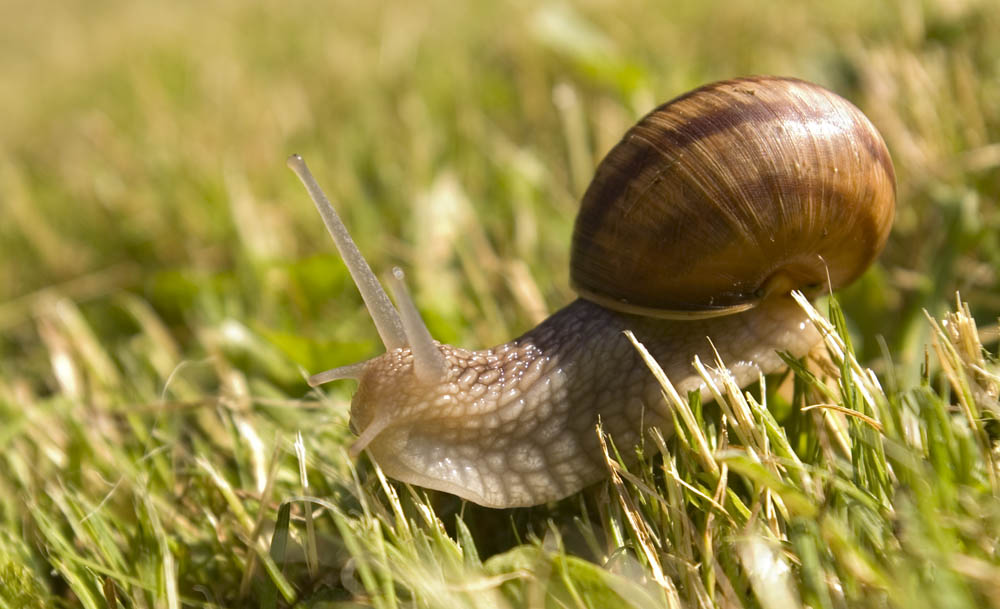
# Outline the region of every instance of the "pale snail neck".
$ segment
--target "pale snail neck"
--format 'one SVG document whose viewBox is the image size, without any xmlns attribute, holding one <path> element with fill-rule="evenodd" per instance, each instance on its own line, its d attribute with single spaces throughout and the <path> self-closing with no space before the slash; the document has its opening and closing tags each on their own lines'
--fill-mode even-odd
<svg viewBox="0 0 1000 609">
<path fill-rule="evenodd" d="M 671 417 L 658 385 L 623 331 L 630 329 L 660 364 L 681 395 L 701 389 L 705 400 L 711 399 L 690 363 L 696 354 L 710 366 L 719 355 L 742 386 L 784 366 L 776 350 L 803 357 L 820 338 L 801 309 L 789 298 L 774 298 L 752 310 L 732 316 L 692 321 L 661 320 L 614 312 L 579 298 L 515 340 L 479 352 L 440 345 L 448 366 L 444 381 L 433 386 L 399 382 L 412 367 L 412 354 L 405 348 L 389 352 L 367 364 L 352 405 L 352 422 L 387 475 L 414 484 L 449 492 L 486 506 L 507 507 L 538 504 L 565 496 L 607 476 L 595 430 L 598 419 L 621 448 L 637 445 L 645 428 L 655 425 L 669 433 Z"/>
</svg>

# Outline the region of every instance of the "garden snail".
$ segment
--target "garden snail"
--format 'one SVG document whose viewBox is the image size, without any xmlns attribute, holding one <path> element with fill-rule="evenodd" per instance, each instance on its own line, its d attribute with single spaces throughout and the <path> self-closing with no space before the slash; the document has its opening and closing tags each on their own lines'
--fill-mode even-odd
<svg viewBox="0 0 1000 609">
<path fill-rule="evenodd" d="M 359 288 L 388 351 L 375 359 L 314 375 L 311 385 L 347 378 L 360 380 L 351 408 L 351 423 L 359 435 L 351 453 L 366 449 L 389 476 L 421 486 L 446 491 L 487 507 L 530 506 L 564 497 L 607 475 L 594 427 L 598 420 L 621 447 L 634 445 L 650 425 L 668 429 L 672 419 L 660 387 L 622 331 L 628 329 L 651 352 L 681 394 L 704 387 L 690 365 L 694 355 L 713 360 L 713 345 L 742 386 L 784 367 L 777 350 L 802 358 L 820 337 L 789 293 L 796 288 L 811 296 L 850 283 L 870 265 L 886 241 L 895 210 L 895 178 L 889 154 L 877 130 L 856 107 L 823 87 L 790 78 L 754 77 L 708 84 L 658 107 L 633 126 L 601 162 L 583 198 L 573 233 L 570 278 L 580 297 L 519 338 L 490 349 L 471 351 L 433 342 L 407 293 L 397 268 L 390 283 L 400 310 L 394 307 L 298 155 L 288 162 L 309 190 Z"/>
</svg>

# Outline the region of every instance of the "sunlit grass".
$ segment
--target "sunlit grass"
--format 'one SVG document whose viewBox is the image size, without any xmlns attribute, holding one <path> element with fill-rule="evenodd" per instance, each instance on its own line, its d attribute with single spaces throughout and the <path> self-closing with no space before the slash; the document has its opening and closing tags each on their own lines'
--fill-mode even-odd
<svg viewBox="0 0 1000 609">
<path fill-rule="evenodd" d="M 0 606 L 171 607 L 280 606 L 473 607 L 1000 607 L 1000 518 L 997 342 L 1000 166 L 1000 7 L 994 2 L 695 3 L 531 4 L 223 2 L 200 4 L 12 2 L 0 20 L 0 547 Z M 634 120 L 657 103 L 709 80 L 747 73 L 789 74 L 822 83 L 857 103 L 883 132 L 897 165 L 899 213 L 881 263 L 830 303 L 820 303 L 826 347 L 790 374 L 742 392 L 711 372 L 717 362 L 701 362 L 720 396 L 709 404 L 674 395 L 675 434 L 646 438 L 638 466 L 623 469 L 615 456 L 632 448 L 608 444 L 609 480 L 557 504 L 507 511 L 488 510 L 386 480 L 370 461 L 347 458 L 349 383 L 311 392 L 305 374 L 376 355 L 378 338 L 310 203 L 283 162 L 292 151 L 306 155 L 378 273 L 400 263 L 435 337 L 472 348 L 506 341 L 570 299 L 566 270 L 571 217 L 594 164 Z"/>
</svg>

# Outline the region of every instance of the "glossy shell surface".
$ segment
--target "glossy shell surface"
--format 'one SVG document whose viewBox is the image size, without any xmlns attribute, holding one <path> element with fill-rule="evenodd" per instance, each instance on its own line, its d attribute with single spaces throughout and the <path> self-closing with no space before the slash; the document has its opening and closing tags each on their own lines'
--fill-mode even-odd
<svg viewBox="0 0 1000 609">
<path fill-rule="evenodd" d="M 620 310 L 653 313 L 724 311 L 752 306 L 767 296 L 799 289 L 814 294 L 849 283 L 863 272 L 885 245 L 895 210 L 895 175 L 886 146 L 870 121 L 850 102 L 820 86 L 795 79 L 760 77 L 717 82 L 695 90 L 656 108 L 632 128 L 601 162 L 582 202 L 574 231 L 571 254 L 571 282 L 582 297 Z"/>
</svg>

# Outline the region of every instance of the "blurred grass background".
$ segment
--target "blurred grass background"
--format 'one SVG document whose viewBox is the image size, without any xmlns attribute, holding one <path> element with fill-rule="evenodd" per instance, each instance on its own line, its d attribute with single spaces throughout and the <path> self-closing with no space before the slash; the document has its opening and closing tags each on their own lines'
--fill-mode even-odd
<svg viewBox="0 0 1000 609">
<path fill-rule="evenodd" d="M 291 455 L 294 432 L 306 429 L 318 472 L 344 476 L 348 383 L 333 387 L 320 409 L 300 374 L 366 359 L 380 351 L 376 334 L 312 207 L 283 161 L 293 151 L 306 157 L 377 272 L 403 265 L 435 338 L 472 348 L 506 341 L 571 299 L 566 268 L 573 213 L 595 164 L 633 122 L 656 104 L 708 81 L 746 74 L 788 74 L 823 84 L 858 104 L 881 130 L 896 161 L 899 207 L 891 240 L 879 264 L 841 296 L 860 358 L 903 388 L 919 383 L 931 330 L 922 312 L 943 315 L 959 289 L 990 346 L 1000 310 L 1000 216 L 1000 5 L 992 0 L 762 3 L 754 2 L 329 2 L 271 1 L 165 2 L 2 0 L 0 8 L 0 433 L 0 518 L 9 568 L 44 591 L 30 598 L 88 604 L 70 569 L 60 570 L 53 547 L 99 505 L 108 510 L 121 538 L 198 564 L 181 578 L 184 594 L 210 589 L 219 603 L 248 584 L 220 555 L 235 556 L 236 538 L 209 540 L 196 517 L 224 514 L 223 501 L 195 482 L 196 458 L 215 463 L 232 483 L 260 490 L 272 446 Z M 336 502 L 340 490 L 313 475 L 314 493 Z M 174 515 L 167 530 L 154 522 L 152 504 Z M 119 566 L 87 567 L 93 573 L 129 571 L 125 553 Z M 295 463 L 278 479 L 295 488 Z"/>
</svg>

